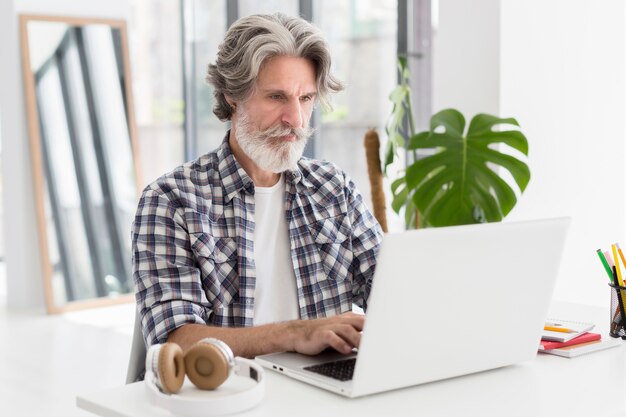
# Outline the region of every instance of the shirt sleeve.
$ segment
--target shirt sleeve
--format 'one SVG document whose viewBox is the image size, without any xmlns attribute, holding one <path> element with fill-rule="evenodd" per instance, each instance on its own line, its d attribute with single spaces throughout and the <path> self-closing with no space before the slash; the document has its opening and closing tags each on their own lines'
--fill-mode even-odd
<svg viewBox="0 0 626 417">
<path fill-rule="evenodd" d="M 190 323 L 207 324 L 209 316 L 210 307 L 202 287 L 200 271 L 196 265 L 183 215 L 183 209 L 177 209 L 168 197 L 152 189 L 146 189 L 141 197 L 132 228 L 132 250 L 133 274 L 136 301 L 141 318 L 143 335 L 148 346 L 166 342 L 169 334 L 180 326 Z"/>
<path fill-rule="evenodd" d="M 363 200 L 362 196 L 351 179 L 346 176 L 345 187 L 348 205 L 348 214 L 350 217 L 352 227 L 353 271 L 353 303 L 366 310 L 376 264 L 376 257 L 381 244 L 383 235 L 382 230 L 378 222 L 368 208 Z"/>
</svg>

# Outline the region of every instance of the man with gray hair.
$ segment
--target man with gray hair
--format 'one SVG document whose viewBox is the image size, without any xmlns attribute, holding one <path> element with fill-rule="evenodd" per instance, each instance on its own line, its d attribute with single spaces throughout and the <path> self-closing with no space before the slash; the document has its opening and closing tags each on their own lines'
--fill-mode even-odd
<svg viewBox="0 0 626 417">
<path fill-rule="evenodd" d="M 140 200 L 132 231 L 134 283 L 146 344 L 177 342 L 184 350 L 204 337 L 215 337 L 227 343 L 236 355 L 250 357 L 283 350 L 314 354 L 330 347 L 347 354 L 358 345 L 365 317 L 351 312 L 353 303 L 366 309 L 378 250 L 382 235 L 379 225 L 365 205 L 353 182 L 335 164 L 301 157 L 308 138 L 312 133 L 309 123 L 315 102 L 328 105 L 328 95 L 344 88 L 330 73 L 331 60 L 327 44 L 319 31 L 305 20 L 278 14 L 243 17 L 232 25 L 220 46 L 216 62 L 209 66 L 207 80 L 214 88 L 215 101 L 214 113 L 223 121 L 231 120 L 232 126 L 218 149 L 170 172 L 146 187 Z"/>
</svg>

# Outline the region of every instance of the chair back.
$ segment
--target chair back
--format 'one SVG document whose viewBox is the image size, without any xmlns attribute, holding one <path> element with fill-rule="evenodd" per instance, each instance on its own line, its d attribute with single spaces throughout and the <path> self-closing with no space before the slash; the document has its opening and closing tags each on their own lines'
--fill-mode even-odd
<svg viewBox="0 0 626 417">
<path fill-rule="evenodd" d="M 126 383 L 128 384 L 143 380 L 145 372 L 145 363 L 147 348 L 143 336 L 141 325 L 141 318 L 138 311 L 136 309 L 135 315 L 132 344 L 127 373 Z"/>
</svg>

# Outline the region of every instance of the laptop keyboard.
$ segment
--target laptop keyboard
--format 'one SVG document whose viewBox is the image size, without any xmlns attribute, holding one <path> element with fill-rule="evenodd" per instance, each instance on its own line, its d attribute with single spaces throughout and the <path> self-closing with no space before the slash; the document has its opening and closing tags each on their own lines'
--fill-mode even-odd
<svg viewBox="0 0 626 417">
<path fill-rule="evenodd" d="M 304 369 L 317 373 L 342 381 L 347 381 L 353 378 L 354 369 L 356 361 L 356 358 L 350 358 L 348 359 L 341 360 L 305 367 Z"/>
</svg>

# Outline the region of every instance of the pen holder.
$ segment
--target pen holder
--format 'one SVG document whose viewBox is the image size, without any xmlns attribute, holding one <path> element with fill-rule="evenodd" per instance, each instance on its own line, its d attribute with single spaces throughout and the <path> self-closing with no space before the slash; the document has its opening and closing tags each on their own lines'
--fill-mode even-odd
<svg viewBox="0 0 626 417">
<path fill-rule="evenodd" d="M 626 321 L 626 287 L 613 284 L 610 283 L 611 290 L 610 325 L 610 333 L 609 331 L 610 337 L 626 339 L 626 331 L 625 327 Z"/>
</svg>

